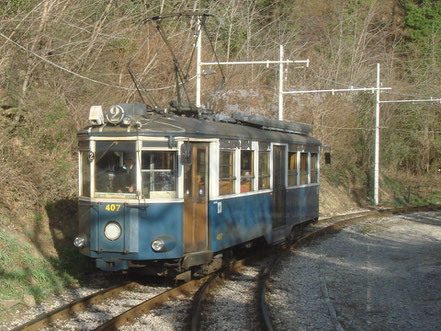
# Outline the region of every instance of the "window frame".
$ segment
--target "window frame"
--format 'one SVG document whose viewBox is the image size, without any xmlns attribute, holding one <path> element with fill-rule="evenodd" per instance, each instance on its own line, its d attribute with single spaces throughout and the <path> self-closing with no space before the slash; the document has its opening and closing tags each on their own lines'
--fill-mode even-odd
<svg viewBox="0 0 441 331">
<path fill-rule="evenodd" d="M 310 162 L 309 161 L 310 167 L 309 165 L 310 171 L 309 170 L 310 175 L 310 184 L 319 184 L 319 153 L 317 152 L 310 152 L 309 158 Z M 315 155 L 315 161 L 313 161 L 313 155 Z"/>
<path fill-rule="evenodd" d="M 272 157 L 271 151 L 263 150 L 259 150 L 258 155 L 258 182 L 258 186 L 257 190 L 260 191 L 267 190 L 271 189 L 271 155 Z M 267 155 L 267 169 L 268 171 L 266 175 L 263 175 L 261 171 L 260 162 L 261 158 L 260 160 L 261 155 Z M 264 178 L 267 179 L 267 187 L 262 187 L 261 184 L 262 183 Z"/>
<path fill-rule="evenodd" d="M 300 164 L 299 170 L 300 178 L 298 184 L 299 182 L 299 186 L 307 185 L 310 184 L 309 167 L 310 158 L 309 157 L 310 152 L 300 152 Z M 305 155 L 306 155 L 306 162 L 302 163 L 302 156 Z M 303 169 L 303 166 L 306 166 L 306 169 Z"/>
<path fill-rule="evenodd" d="M 320 155 L 319 151 L 313 148 L 308 146 L 304 146 L 290 145 L 290 148 L 287 154 L 288 158 L 287 159 L 287 178 L 288 188 L 300 188 L 306 186 L 320 185 Z M 290 158 L 293 153 L 298 153 L 296 158 L 297 162 L 297 176 L 296 185 L 290 184 L 290 174 L 292 179 L 296 173 L 292 172 Z"/>
<path fill-rule="evenodd" d="M 287 187 L 295 187 L 299 186 L 300 178 L 299 165 L 300 161 L 299 163 L 300 152 L 296 151 L 288 150 L 287 161 L 288 162 L 287 167 Z M 295 157 L 295 168 L 291 170 L 291 158 L 294 153 Z M 290 184 L 290 178 L 294 178 L 295 179 L 294 184 Z"/>
<path fill-rule="evenodd" d="M 169 149 L 161 147 L 153 148 L 144 147 L 140 150 L 139 159 L 139 176 L 140 174 L 139 185 L 140 183 L 139 189 L 140 195 L 142 199 L 152 200 L 165 199 L 175 199 L 179 197 L 179 188 L 180 172 L 179 168 L 181 165 L 179 162 L 179 153 L 178 149 Z M 143 175 L 148 173 L 152 175 L 153 173 L 153 179 L 155 173 L 163 173 L 165 172 L 174 174 L 174 190 L 155 190 L 149 189 L 148 194 L 149 195 L 145 195 L 144 188 L 145 188 Z M 145 169 L 143 167 L 143 153 L 174 153 L 174 157 L 172 161 L 172 169 L 157 169 L 153 168 Z M 154 165 L 154 160 L 150 160 L 150 166 Z M 156 184 L 151 181 L 150 184 L 150 188 Z M 153 196 L 152 196 L 151 192 L 154 192 Z"/>
<path fill-rule="evenodd" d="M 239 171 L 240 179 L 240 193 L 245 193 L 254 192 L 255 190 L 255 151 L 251 149 L 241 149 L 240 152 L 240 167 Z M 242 161 L 244 160 L 244 156 L 243 158 L 244 153 L 250 153 L 251 157 L 249 161 L 250 164 L 250 168 L 248 169 L 243 170 L 243 165 Z M 250 175 L 244 175 L 243 176 L 242 171 L 250 171 Z M 249 186 L 249 190 L 245 190 L 247 189 L 248 184 Z"/>
<path fill-rule="evenodd" d="M 79 197 L 84 198 L 90 199 L 92 196 L 92 169 L 94 164 L 94 160 L 89 160 L 89 155 L 92 151 L 91 146 L 91 141 L 87 140 L 80 140 L 78 143 L 78 167 L 79 171 L 78 182 L 78 193 Z M 89 182 L 87 195 L 84 194 L 84 190 L 85 186 L 84 185 L 85 173 L 83 167 L 85 162 L 88 162 L 88 168 L 86 172 L 88 175 Z"/>
<path fill-rule="evenodd" d="M 94 154 L 94 158 L 92 163 L 91 172 L 92 181 L 91 186 L 91 193 L 93 196 L 93 198 L 102 199 L 121 199 L 128 200 L 132 201 L 139 198 L 139 174 L 138 147 L 139 142 L 135 139 L 122 139 L 115 137 L 112 140 L 112 137 L 107 137 L 103 139 L 90 140 L 91 148 Z M 97 143 L 107 143 L 112 143 L 116 142 L 127 143 L 133 143 L 134 147 L 129 153 L 132 153 L 135 171 L 135 176 L 134 191 L 129 193 L 123 192 L 97 192 L 96 187 L 97 177 Z M 118 162 L 123 162 L 122 159 Z M 121 166 L 121 163 L 118 165 Z"/>
<path fill-rule="evenodd" d="M 234 194 L 237 192 L 236 186 L 237 180 L 237 173 L 236 175 L 237 167 L 236 162 L 237 158 L 236 153 L 236 149 L 220 148 L 218 155 L 219 159 L 218 166 L 219 170 L 218 172 L 219 176 L 218 193 L 219 196 L 226 196 Z M 223 166 L 221 163 L 222 160 L 221 153 L 229 153 L 230 155 L 228 166 L 229 169 L 227 173 L 231 174 L 227 177 L 221 177 L 221 167 Z M 231 192 L 222 193 L 221 182 L 231 182 Z"/>
</svg>

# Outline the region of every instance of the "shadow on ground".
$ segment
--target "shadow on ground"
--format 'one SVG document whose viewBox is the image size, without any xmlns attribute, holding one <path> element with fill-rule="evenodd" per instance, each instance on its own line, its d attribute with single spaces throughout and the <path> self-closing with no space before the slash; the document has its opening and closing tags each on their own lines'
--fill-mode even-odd
<svg viewBox="0 0 441 331">
<path fill-rule="evenodd" d="M 54 267 L 60 271 L 65 272 L 77 279 L 82 277 L 80 276 L 95 271 L 93 263 L 86 257 L 80 254 L 78 250 L 73 245 L 73 240 L 77 234 L 78 222 L 78 203 L 77 199 L 71 198 L 67 198 L 46 204 L 46 210 L 49 220 L 49 226 L 53 241 L 54 247 L 58 255 L 58 261 L 53 261 Z"/>
</svg>

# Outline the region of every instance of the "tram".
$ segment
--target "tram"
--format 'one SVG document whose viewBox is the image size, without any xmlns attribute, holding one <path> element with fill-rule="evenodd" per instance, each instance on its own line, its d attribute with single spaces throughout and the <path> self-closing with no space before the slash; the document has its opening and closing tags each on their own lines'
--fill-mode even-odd
<svg viewBox="0 0 441 331">
<path fill-rule="evenodd" d="M 222 116 L 213 112 L 186 112 L 181 109 L 164 109 L 161 113 L 149 112 L 146 104 L 117 104 L 104 112 L 100 106 L 92 107 L 90 113 L 91 125 L 78 132 L 79 148 L 79 232 L 74 244 L 86 255 L 94 259 L 99 269 L 115 271 L 141 267 L 154 274 L 167 275 L 179 275 L 219 263 L 219 257 L 232 248 L 262 239 L 271 244 L 282 242 L 289 237 L 295 225 L 317 219 L 319 214 L 319 168 L 320 142 L 309 135 L 312 129 L 305 125 L 274 120 L 237 111 L 231 116 Z"/>
</svg>

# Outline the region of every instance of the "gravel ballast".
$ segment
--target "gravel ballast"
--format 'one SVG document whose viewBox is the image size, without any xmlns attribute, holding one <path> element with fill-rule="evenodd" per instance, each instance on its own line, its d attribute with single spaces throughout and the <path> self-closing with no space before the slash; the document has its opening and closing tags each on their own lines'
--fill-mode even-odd
<svg viewBox="0 0 441 331">
<path fill-rule="evenodd" d="M 441 321 L 441 212 L 421 212 L 416 214 L 403 215 L 363 221 L 344 229 L 340 232 L 321 238 L 291 255 L 274 273 L 267 299 L 275 330 L 340 330 L 344 329 L 357 330 L 432 330 L 439 329 Z"/>
<path fill-rule="evenodd" d="M 441 212 L 420 212 L 420 213 L 372 219 L 360 222 L 318 239 L 288 256 L 274 271 L 266 297 L 275 330 L 437 330 L 441 324 Z M 262 265 L 258 263 L 254 266 L 247 266 L 229 280 L 225 280 L 207 299 L 202 318 L 202 328 L 208 330 L 249 330 L 258 328 L 258 312 L 256 304 L 256 287 Z M 139 317 L 135 323 L 121 328 L 125 330 L 143 329 L 166 330 L 178 330 L 186 328 L 192 301 L 192 296 L 180 298 L 154 310 L 149 314 Z M 1 328 L 8 329 L 21 324 L 38 314 L 49 310 L 76 297 L 87 295 L 109 285 L 102 279 L 91 286 L 72 291 L 49 303 L 36 306 Z M 165 289 L 157 285 L 146 290 L 150 297 Z M 115 303 L 115 308 L 121 305 Z"/>
</svg>

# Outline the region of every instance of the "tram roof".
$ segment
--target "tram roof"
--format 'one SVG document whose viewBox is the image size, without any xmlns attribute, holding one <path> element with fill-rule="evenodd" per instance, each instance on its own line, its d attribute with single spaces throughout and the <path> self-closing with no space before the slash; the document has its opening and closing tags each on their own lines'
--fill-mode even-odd
<svg viewBox="0 0 441 331">
<path fill-rule="evenodd" d="M 147 116 L 136 116 L 133 120 L 133 125 L 126 126 L 121 124 L 115 125 L 108 123 L 86 127 L 78 132 L 78 137 L 89 136 L 106 136 L 111 137 L 134 136 L 156 136 L 160 137 L 169 136 L 175 137 L 204 138 L 234 139 L 298 144 L 321 145 L 320 141 L 308 135 L 312 130 L 306 125 L 288 122 L 284 122 L 268 119 L 268 124 L 273 124 L 277 122 L 283 123 L 282 128 L 277 128 L 269 126 L 265 127 L 264 123 L 258 123 L 243 122 L 230 117 L 212 117 L 207 119 L 181 116 L 171 113 L 167 115 L 151 114 Z M 240 118 L 249 117 L 243 113 L 236 117 Z M 299 128 L 298 132 L 289 130 L 289 128 Z M 250 115 L 262 121 L 263 117 Z"/>
</svg>

